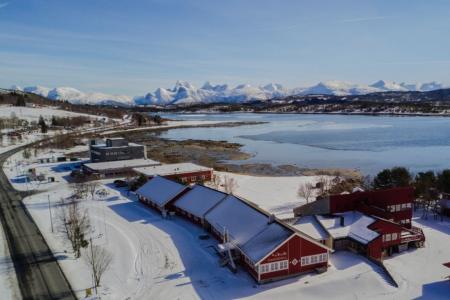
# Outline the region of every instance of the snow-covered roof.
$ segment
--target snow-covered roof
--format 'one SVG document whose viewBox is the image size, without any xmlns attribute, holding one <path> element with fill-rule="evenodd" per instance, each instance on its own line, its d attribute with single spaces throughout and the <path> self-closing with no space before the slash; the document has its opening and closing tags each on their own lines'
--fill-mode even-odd
<svg viewBox="0 0 450 300">
<path fill-rule="evenodd" d="M 184 191 L 188 187 L 173 181 L 160 176 L 156 176 L 150 180 L 136 191 L 136 194 L 142 196 L 156 204 L 160 207 L 162 207 L 166 204 Z"/>
<path fill-rule="evenodd" d="M 248 203 L 244 200 L 238 198 L 233 195 L 229 195 L 210 211 L 206 215 L 206 221 L 219 232 L 223 233 L 225 230 L 233 243 L 239 246 L 244 253 L 251 259 L 256 262 L 278 246 L 294 232 L 276 222 L 269 222 L 269 216 L 265 214 L 259 209 Z"/>
<path fill-rule="evenodd" d="M 373 218 L 356 211 L 348 211 L 350 212 L 338 213 L 331 217 L 321 216 L 317 216 L 318 221 L 323 225 L 333 238 L 344 238 L 349 237 L 361 243 L 366 244 L 380 235 L 376 232 L 368 228 L 369 225 L 376 221 Z M 341 215 L 344 219 L 344 223 L 341 227 L 340 220 Z"/>
<path fill-rule="evenodd" d="M 296 229 L 302 232 L 318 241 L 327 239 L 328 235 L 321 225 L 317 221 L 314 216 L 304 216 L 295 221 L 291 226 Z"/>
<path fill-rule="evenodd" d="M 123 168 L 145 167 L 148 166 L 159 165 L 160 163 L 156 161 L 149 159 L 133 159 L 131 160 L 106 161 L 108 162 L 87 163 L 83 164 L 90 169 L 95 170 L 105 170 Z"/>
<path fill-rule="evenodd" d="M 136 168 L 135 167 L 134 171 L 148 176 L 154 176 L 158 175 L 163 176 L 175 174 L 180 174 L 184 173 L 204 171 L 209 171 L 213 169 L 209 168 L 191 163 L 177 163 L 175 164 L 165 164 L 156 166 Z"/>
<path fill-rule="evenodd" d="M 269 253 L 273 251 L 276 247 L 280 245 L 290 237 L 294 233 L 283 226 L 276 222 L 274 222 L 264 227 L 262 231 L 252 238 L 241 247 L 242 251 L 254 262 L 258 262 L 262 259 Z"/>
<path fill-rule="evenodd" d="M 175 206 L 200 218 L 203 218 L 206 213 L 228 195 L 222 192 L 200 185 L 195 185 L 193 188 L 176 201 Z"/>
</svg>

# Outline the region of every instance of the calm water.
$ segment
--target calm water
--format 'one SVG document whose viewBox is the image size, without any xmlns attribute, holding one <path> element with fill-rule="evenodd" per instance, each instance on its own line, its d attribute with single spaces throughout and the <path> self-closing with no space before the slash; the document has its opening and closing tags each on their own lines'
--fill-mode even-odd
<svg viewBox="0 0 450 300">
<path fill-rule="evenodd" d="M 303 167 L 317 168 L 338 167 L 359 169 L 365 173 L 373 174 L 386 167 L 399 166 L 405 166 L 414 172 L 424 170 L 450 168 L 450 118 L 436 117 L 386 117 L 364 116 L 280 114 L 265 114 L 238 113 L 234 114 L 216 114 L 164 115 L 174 119 L 200 120 L 266 121 L 268 124 L 255 125 L 230 128 L 196 128 L 171 130 L 162 134 L 162 137 L 179 140 L 184 139 L 202 139 L 225 140 L 244 144 L 243 150 L 254 154 L 256 156 L 244 162 L 261 162 L 279 164 L 293 164 Z"/>
</svg>

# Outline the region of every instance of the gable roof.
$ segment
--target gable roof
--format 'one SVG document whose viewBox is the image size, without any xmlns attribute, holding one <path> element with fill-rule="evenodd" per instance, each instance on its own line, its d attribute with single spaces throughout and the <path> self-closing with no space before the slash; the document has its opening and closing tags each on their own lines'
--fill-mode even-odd
<svg viewBox="0 0 450 300">
<path fill-rule="evenodd" d="M 137 194 L 146 198 L 160 207 L 162 207 L 170 201 L 172 200 L 188 188 L 188 187 L 173 181 L 160 176 L 156 176 L 150 180 L 136 191 Z"/>
<path fill-rule="evenodd" d="M 256 263 L 263 259 L 266 255 L 274 251 L 274 250 L 291 236 L 292 236 L 293 232 L 289 230 L 285 227 L 276 222 L 272 222 L 261 231 L 240 247 L 243 252 L 254 262 Z"/>
<path fill-rule="evenodd" d="M 294 231 L 275 220 L 270 222 L 269 214 L 253 204 L 247 201 L 233 195 L 229 195 L 207 213 L 205 218 L 212 227 L 222 234 L 225 230 L 233 243 L 241 249 L 247 257 L 256 263 L 266 255 L 276 248 L 294 233 Z"/>
<path fill-rule="evenodd" d="M 228 195 L 224 193 L 199 184 L 192 186 L 191 190 L 186 193 L 176 201 L 174 205 L 179 208 L 197 217 L 202 218 L 207 212 L 221 201 Z"/>
<path fill-rule="evenodd" d="M 296 229 L 302 232 L 318 241 L 327 239 L 328 238 L 328 234 L 324 229 L 319 223 L 314 216 L 302 216 L 296 220 L 291 224 L 290 225 Z"/>
</svg>

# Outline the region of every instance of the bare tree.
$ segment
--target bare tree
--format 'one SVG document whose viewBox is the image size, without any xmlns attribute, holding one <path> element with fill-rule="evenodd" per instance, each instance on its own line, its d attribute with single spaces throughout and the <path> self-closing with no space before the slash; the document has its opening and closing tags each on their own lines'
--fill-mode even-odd
<svg viewBox="0 0 450 300">
<path fill-rule="evenodd" d="M 216 174 L 215 174 L 213 178 L 213 179 L 212 183 L 211 183 L 214 188 L 219 189 L 221 185 L 222 181 L 222 179 L 220 175 Z"/>
<path fill-rule="evenodd" d="M 87 192 L 91 195 L 92 200 L 94 200 L 95 193 L 98 189 L 100 186 L 101 185 L 97 182 L 93 181 L 92 182 L 86 183 L 86 188 Z"/>
<path fill-rule="evenodd" d="M 236 181 L 233 177 L 228 176 L 224 176 L 223 186 L 224 190 L 226 193 L 231 194 L 237 189 L 238 185 Z"/>
<path fill-rule="evenodd" d="M 297 195 L 300 197 L 304 198 L 306 201 L 306 203 L 309 203 L 309 200 L 313 193 L 314 187 L 311 183 L 301 182 L 298 188 Z"/>
<path fill-rule="evenodd" d="M 76 258 L 79 258 L 81 255 L 81 248 L 84 248 L 88 246 L 88 243 L 86 239 L 86 236 L 90 229 L 90 222 L 89 217 L 86 210 L 81 210 L 79 206 L 79 202 L 71 200 L 73 201 L 61 205 L 58 213 L 59 227 L 59 231 L 63 233 L 70 242 Z"/>
<path fill-rule="evenodd" d="M 317 186 L 319 190 L 318 193 L 318 195 L 324 197 L 324 196 L 328 196 L 330 188 L 331 188 L 332 184 L 333 184 L 331 179 L 327 176 L 321 176 L 319 179 Z"/>
<path fill-rule="evenodd" d="M 82 199 L 86 197 L 88 193 L 88 187 L 86 183 L 80 182 L 76 182 L 72 184 L 72 187 L 73 197 L 77 199 Z"/>
<path fill-rule="evenodd" d="M 96 288 L 100 285 L 103 274 L 107 271 L 112 261 L 112 254 L 106 249 L 102 247 L 97 245 L 92 245 L 91 242 L 91 247 L 85 251 L 83 257 L 88 266 L 91 268 L 92 276 L 94 280 L 95 288 Z"/>
</svg>

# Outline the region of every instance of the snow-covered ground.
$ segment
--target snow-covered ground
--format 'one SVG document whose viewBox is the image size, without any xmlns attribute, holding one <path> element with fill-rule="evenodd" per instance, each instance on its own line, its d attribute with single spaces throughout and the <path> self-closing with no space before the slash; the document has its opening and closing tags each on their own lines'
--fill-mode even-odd
<svg viewBox="0 0 450 300">
<path fill-rule="evenodd" d="M 62 110 L 57 109 L 53 107 L 21 107 L 5 105 L 0 105 L 0 118 L 7 118 L 11 117 L 12 112 L 20 119 L 25 119 L 30 122 L 33 121 L 38 121 L 40 116 L 48 120 L 54 115 L 60 117 L 68 117 L 83 116 L 95 118 L 103 118 L 103 117 L 92 115 L 84 114 Z"/>
<path fill-rule="evenodd" d="M 324 176 L 282 176 L 278 177 L 260 176 L 253 176 L 238 174 L 223 172 L 214 172 L 224 180 L 225 177 L 234 178 L 236 183 L 237 184 L 233 193 L 255 203 L 264 209 L 274 214 L 281 219 L 293 217 L 293 208 L 305 204 L 306 200 L 298 196 L 297 192 L 300 184 L 309 183 L 314 185 Z"/>
<path fill-rule="evenodd" d="M 217 242 L 212 238 L 205 241 L 197 237 L 204 232 L 201 228 L 178 217 L 164 219 L 156 212 L 136 201 L 135 197 L 113 187 L 112 180 L 103 180 L 101 189 L 105 189 L 108 195 L 82 201 L 82 206 L 87 209 L 94 230 L 91 234 L 94 238 L 94 243 L 104 246 L 113 253 L 113 263 L 106 275 L 100 293 L 107 299 L 227 299 L 246 298 L 269 299 L 291 299 L 299 297 L 306 299 L 409 299 L 423 296 L 427 299 L 445 299 L 450 290 L 450 284 L 443 279 L 449 273 L 441 264 L 450 260 L 449 219 L 443 223 L 433 220 L 426 221 L 415 217 L 416 225 L 423 228 L 427 238 L 426 247 L 397 255 L 385 261 L 401 285 L 397 289 L 388 284 L 375 266 L 363 257 L 345 251 L 332 254 L 328 271 L 322 274 L 307 274 L 290 279 L 258 286 L 242 268 L 235 274 L 219 266 L 217 256 L 210 246 Z M 58 205 L 62 198 L 70 195 L 70 188 L 63 178 L 69 173 L 56 164 L 37 166 L 38 171 L 54 172 L 53 176 L 59 180 L 58 184 L 47 186 L 46 191 L 25 199 L 25 204 L 50 245 L 78 296 L 83 298 L 85 289 L 91 286 L 89 271 L 82 259 L 75 259 L 66 242 L 58 231 L 51 232 L 48 198 L 50 200 L 53 219 L 56 229 Z M 260 177 L 221 173 L 235 178 L 238 183 L 236 193 L 265 208 L 283 207 L 286 212 L 291 205 L 302 203 L 296 194 L 300 181 L 316 181 L 315 177 Z"/>
</svg>

